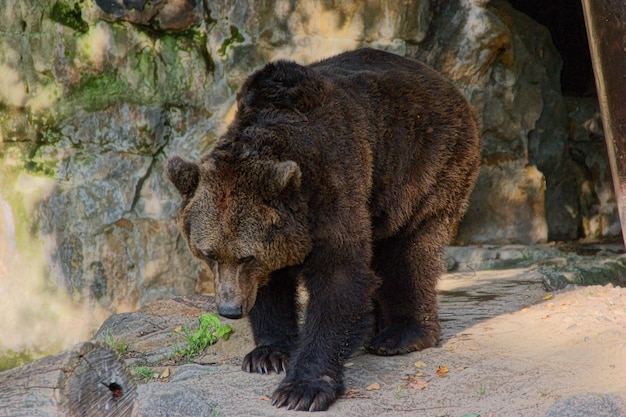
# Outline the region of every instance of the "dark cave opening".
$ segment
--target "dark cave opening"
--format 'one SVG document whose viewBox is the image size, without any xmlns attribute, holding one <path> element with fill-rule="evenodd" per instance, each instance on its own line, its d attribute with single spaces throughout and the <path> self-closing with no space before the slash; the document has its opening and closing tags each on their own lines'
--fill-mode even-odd
<svg viewBox="0 0 626 417">
<path fill-rule="evenodd" d="M 561 77 L 561 84 L 563 95 L 568 96 L 595 96 L 595 83 L 581 1 L 572 0 L 508 0 L 514 8 L 526 14 L 549 29 L 552 36 L 553 41 L 563 60 L 563 67 Z"/>
</svg>

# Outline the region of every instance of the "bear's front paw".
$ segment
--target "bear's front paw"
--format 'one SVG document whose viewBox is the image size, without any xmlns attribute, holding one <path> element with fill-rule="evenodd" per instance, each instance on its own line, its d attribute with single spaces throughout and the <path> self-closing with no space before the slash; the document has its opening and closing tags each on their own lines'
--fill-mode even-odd
<svg viewBox="0 0 626 417">
<path fill-rule="evenodd" d="M 439 331 L 436 329 L 429 331 L 416 324 L 392 324 L 383 329 L 382 331 L 373 337 L 365 347 L 370 352 L 379 355 L 386 356 L 403 354 L 424 349 L 435 346 L 439 338 Z"/>
<path fill-rule="evenodd" d="M 259 346 L 245 356 L 242 365 L 242 369 L 247 372 L 252 373 L 268 374 L 273 371 L 278 374 L 282 371 L 286 371 L 289 363 L 289 352 L 286 348 L 282 348 L 275 345 L 266 345 L 264 346 Z"/>
<path fill-rule="evenodd" d="M 285 406 L 288 410 L 305 411 L 325 411 L 342 392 L 342 384 L 332 383 L 330 378 L 326 378 L 310 381 L 294 381 L 284 380 L 277 389 L 272 396 L 272 405 L 279 407 Z"/>
</svg>

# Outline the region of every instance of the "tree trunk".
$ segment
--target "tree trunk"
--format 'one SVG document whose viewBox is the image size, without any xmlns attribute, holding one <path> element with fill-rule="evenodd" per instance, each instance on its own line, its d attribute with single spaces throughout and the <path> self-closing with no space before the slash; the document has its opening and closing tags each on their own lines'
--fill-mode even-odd
<svg viewBox="0 0 626 417">
<path fill-rule="evenodd" d="M 622 0 L 605 0 L 601 1 L 583 0 L 582 2 L 595 77 L 598 96 L 610 165 L 615 189 L 615 195 L 621 224 L 623 241 L 626 242 L 626 110 L 623 99 L 626 95 L 626 85 L 624 81 L 624 73 L 626 69 L 626 41 L 623 34 L 626 29 L 626 6 Z"/>
<path fill-rule="evenodd" d="M 136 394 L 136 386 L 126 367 L 118 358 L 117 354 L 106 345 L 97 343 L 86 342 L 77 345 L 61 354 L 49 357 L 0 373 L 0 416 L 23 417 L 76 416 L 131 416 L 135 407 Z"/>
</svg>

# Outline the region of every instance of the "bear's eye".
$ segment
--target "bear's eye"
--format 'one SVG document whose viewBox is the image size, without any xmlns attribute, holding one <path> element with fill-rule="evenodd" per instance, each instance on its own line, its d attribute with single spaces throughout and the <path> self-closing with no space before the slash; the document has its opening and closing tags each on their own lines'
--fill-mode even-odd
<svg viewBox="0 0 626 417">
<path fill-rule="evenodd" d="M 238 260 L 239 262 L 239 264 L 246 264 L 252 262 L 254 260 L 254 256 L 245 256 L 247 257 L 243 257 Z"/>
</svg>

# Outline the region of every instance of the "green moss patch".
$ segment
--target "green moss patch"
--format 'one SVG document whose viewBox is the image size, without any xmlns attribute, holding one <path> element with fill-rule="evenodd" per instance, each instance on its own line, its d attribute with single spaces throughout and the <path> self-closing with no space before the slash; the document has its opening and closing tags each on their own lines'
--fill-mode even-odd
<svg viewBox="0 0 626 417">
<path fill-rule="evenodd" d="M 0 353 L 0 372 L 17 367 L 35 360 L 33 353 L 25 350 L 17 352 L 12 350 L 8 350 L 5 352 Z"/>
<path fill-rule="evenodd" d="M 75 106 L 80 107 L 88 111 L 95 111 L 100 110 L 122 99 L 135 103 L 139 101 L 139 97 L 135 95 L 131 88 L 127 83 L 116 78 L 115 74 L 111 72 L 107 72 L 99 74 L 93 74 L 87 73 L 83 74 L 81 81 L 77 86 L 73 88 L 68 97 L 68 102 Z"/>
<path fill-rule="evenodd" d="M 231 46 L 234 43 L 241 43 L 245 41 L 245 39 L 236 26 L 232 25 L 230 27 L 231 37 L 225 40 L 222 44 L 218 51 L 218 55 L 223 56 L 226 54 L 227 48 Z"/>
<path fill-rule="evenodd" d="M 89 29 L 89 25 L 82 19 L 81 8 L 80 6 L 82 2 L 75 3 L 72 5 L 63 1 L 57 1 L 53 6 L 50 15 L 50 19 L 56 22 L 73 29 L 74 30 L 81 33 L 86 33 Z"/>
</svg>

